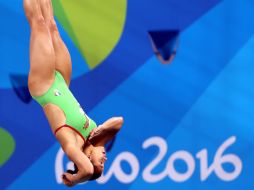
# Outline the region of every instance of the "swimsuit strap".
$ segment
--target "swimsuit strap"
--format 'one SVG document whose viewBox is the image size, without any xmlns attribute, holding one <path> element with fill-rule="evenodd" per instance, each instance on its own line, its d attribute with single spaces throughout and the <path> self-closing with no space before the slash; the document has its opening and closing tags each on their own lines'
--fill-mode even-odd
<svg viewBox="0 0 254 190">
<path fill-rule="evenodd" d="M 65 128 L 65 127 L 70 129 L 77 133 L 83 140 L 85 144 L 86 141 L 82 134 L 76 129 L 74 127 L 64 124 L 66 125 L 61 126 L 55 130 L 54 134 L 55 134 L 56 137 L 56 134 L 60 129 Z"/>
<path fill-rule="evenodd" d="M 81 131 L 79 131 L 75 128 L 69 125 L 65 124 L 66 125 L 61 126 L 56 129 L 54 133 L 56 137 L 56 133 L 61 129 L 65 127 L 69 128 L 74 131 L 83 139 L 84 143 L 86 142 L 85 138 L 84 137 L 80 132 Z M 86 129 L 89 127 L 90 121 L 88 117 L 87 117 L 85 113 L 84 117 L 85 115 L 86 120 L 85 124 L 83 128 Z M 87 138 L 91 135 L 89 133 L 89 136 Z"/>
</svg>

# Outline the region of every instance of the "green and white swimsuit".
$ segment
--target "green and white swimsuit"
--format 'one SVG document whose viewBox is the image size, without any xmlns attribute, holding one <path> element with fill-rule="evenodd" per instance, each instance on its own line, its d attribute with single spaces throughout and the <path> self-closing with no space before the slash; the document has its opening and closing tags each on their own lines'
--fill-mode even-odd
<svg viewBox="0 0 254 190">
<path fill-rule="evenodd" d="M 53 104 L 59 107 L 64 113 L 66 118 L 66 122 L 64 126 L 60 126 L 56 129 L 55 134 L 63 127 L 67 127 L 73 130 L 79 134 L 82 138 L 85 141 L 88 137 L 93 129 L 97 127 L 96 123 L 86 115 L 82 108 L 81 109 L 80 105 L 69 89 L 63 77 L 60 72 L 56 71 L 55 72 L 55 80 L 52 85 L 46 93 L 41 96 L 35 97 L 33 97 L 42 107 L 49 103 Z"/>
</svg>

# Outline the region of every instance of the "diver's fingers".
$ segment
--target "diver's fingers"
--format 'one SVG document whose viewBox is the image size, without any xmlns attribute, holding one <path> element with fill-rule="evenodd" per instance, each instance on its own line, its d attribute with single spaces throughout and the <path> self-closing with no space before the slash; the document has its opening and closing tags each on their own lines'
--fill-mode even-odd
<svg viewBox="0 0 254 190">
<path fill-rule="evenodd" d="M 63 182 L 66 186 L 71 187 L 75 185 L 70 179 L 70 176 L 73 174 L 65 173 L 62 175 Z"/>
</svg>

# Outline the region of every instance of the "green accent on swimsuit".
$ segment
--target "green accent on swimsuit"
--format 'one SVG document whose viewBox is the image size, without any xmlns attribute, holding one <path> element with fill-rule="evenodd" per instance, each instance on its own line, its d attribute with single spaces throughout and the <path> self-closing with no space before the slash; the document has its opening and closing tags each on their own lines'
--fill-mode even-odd
<svg viewBox="0 0 254 190">
<path fill-rule="evenodd" d="M 67 125 L 77 130 L 86 140 L 88 136 L 89 136 L 92 130 L 97 127 L 96 123 L 85 114 L 85 113 L 78 102 L 69 89 L 63 77 L 60 72 L 56 71 L 55 72 L 55 80 L 52 85 L 48 90 L 46 93 L 41 96 L 32 97 L 42 106 L 42 107 L 49 103 L 53 104 L 57 106 L 64 112 L 66 119 L 66 125 Z M 85 129 L 86 122 L 89 122 L 89 124 Z M 89 121 L 86 120 L 88 119 Z"/>
</svg>

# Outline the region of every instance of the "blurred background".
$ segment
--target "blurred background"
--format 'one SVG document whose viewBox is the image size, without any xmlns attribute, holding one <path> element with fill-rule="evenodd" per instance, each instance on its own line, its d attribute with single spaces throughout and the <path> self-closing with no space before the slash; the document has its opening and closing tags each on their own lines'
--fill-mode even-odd
<svg viewBox="0 0 254 190">
<path fill-rule="evenodd" d="M 77 185 L 72 189 L 92 189 L 153 190 L 157 189 L 164 190 L 172 189 L 183 190 L 228 190 L 253 190 L 254 158 L 254 38 L 254 0 L 248 0 L 117 0 L 53 0 L 55 15 L 60 32 L 72 56 L 73 70 L 71 89 L 88 115 L 99 124 L 113 116 L 123 116 L 125 120 L 124 126 L 117 137 L 107 145 L 108 159 L 103 176 L 96 181 Z M 0 0 L 0 61 L 0 189 L 16 190 L 29 189 L 68 189 L 61 183 L 61 174 L 72 165 L 62 151 L 50 129 L 40 106 L 31 99 L 27 87 L 27 77 L 29 69 L 29 40 L 30 30 L 24 15 L 21 0 Z"/>
</svg>

